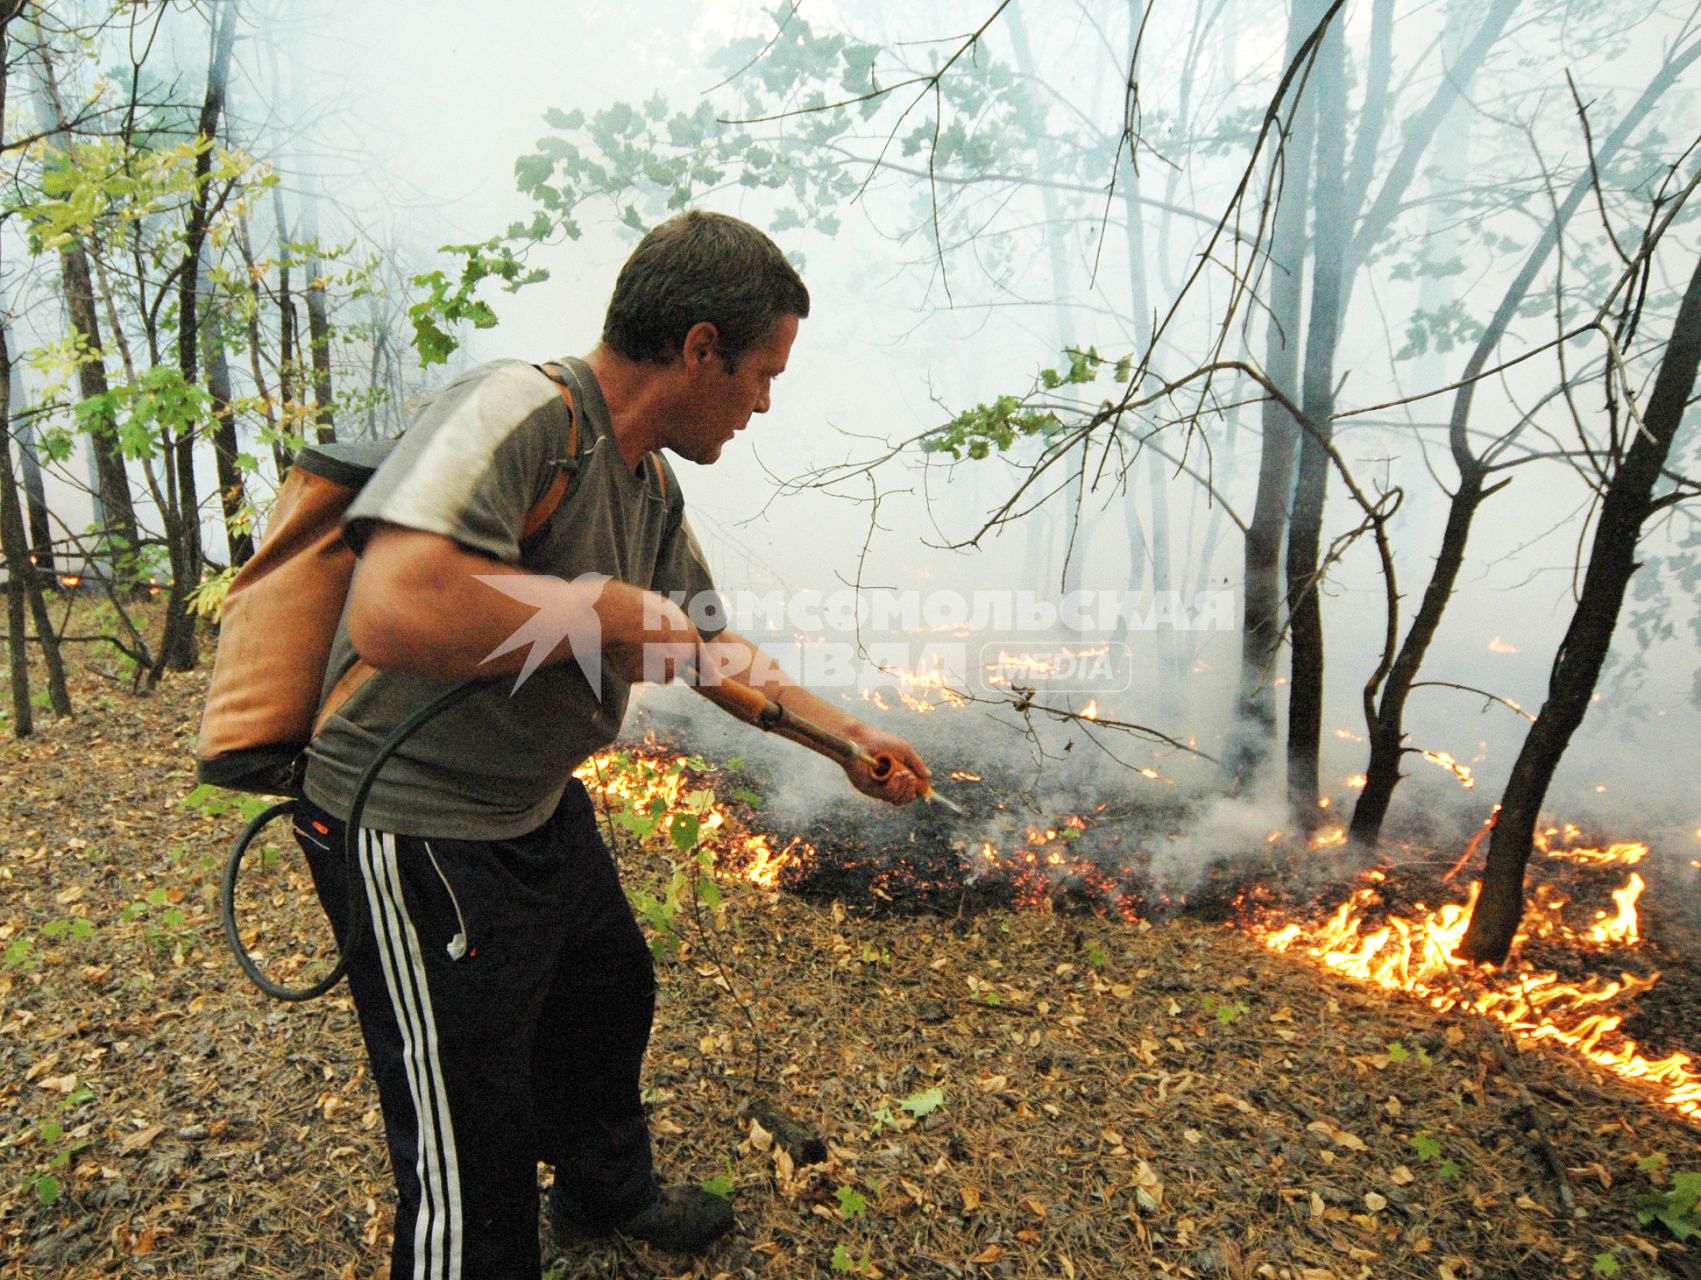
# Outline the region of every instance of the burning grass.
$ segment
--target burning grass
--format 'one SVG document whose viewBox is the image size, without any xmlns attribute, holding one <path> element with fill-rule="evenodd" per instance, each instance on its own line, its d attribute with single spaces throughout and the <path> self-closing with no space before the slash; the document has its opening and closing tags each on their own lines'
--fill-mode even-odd
<svg viewBox="0 0 1701 1280">
<path fill-rule="evenodd" d="M 647 1082 L 660 1163 L 678 1176 L 713 1179 L 736 1197 L 735 1235 L 696 1265 L 610 1243 L 551 1258 L 557 1276 L 1268 1277 L 1272 1280 L 1587 1276 L 1607 1257 L 1623 1276 L 1701 1276 L 1701 1260 L 1637 1207 L 1674 1204 L 1678 1173 L 1701 1169 L 1701 1130 L 1587 1064 L 1515 1041 L 1490 1022 L 1341 977 L 1220 921 L 1208 923 L 1154 894 L 1131 907 L 1131 881 L 1098 881 L 1134 849 L 1160 850 L 1165 810 L 1083 809 L 1078 826 L 992 805 L 996 785 L 955 784 L 976 818 L 972 838 L 924 809 L 893 816 L 857 801 L 806 831 L 734 841 L 755 815 L 724 776 L 708 839 L 729 846 L 719 906 L 687 913 L 664 986 Z M 31 943 L 0 981 L 0 1255 L 7 1275 L 75 1280 L 101 1275 L 371 1278 L 380 1275 L 389 1215 L 380 1131 L 350 1006 L 341 991 L 305 1007 L 272 1006 L 244 983 L 217 937 L 212 888 L 235 819 L 179 807 L 189 782 L 183 749 L 202 687 L 187 676 L 150 701 L 124 700 L 0 753 L 0 887 L 6 946 Z M 1569 878 L 1557 928 L 1524 944 L 1531 956 L 1630 956 L 1663 947 L 1657 884 L 1638 901 L 1640 947 L 1589 937 L 1628 869 L 1580 858 L 1546 860 Z M 314 912 L 282 863 L 272 893 L 256 896 L 252 921 L 280 961 L 314 931 Z M 828 1160 L 800 1168 L 744 1119 L 760 1049 L 762 1094 L 826 1139 Z M 680 853 L 659 833 L 641 846 L 617 826 L 628 884 L 659 891 Z M 1361 914 L 1366 930 L 1436 898 L 1442 867 L 1425 883 L 1390 875 Z M 1308 888 L 1257 902 L 1321 921 L 1354 890 Z M 1242 876 L 1204 883 L 1217 915 L 1247 914 Z M 28 1183 L 51 1167 L 63 1185 L 50 1205 Z M 92 922 L 88 935 L 48 927 L 74 917 Z M 1140 921 L 1104 908 L 1113 888 Z M 705 775 L 680 770 L 685 800 Z M 1012 853 L 992 866 L 980 843 Z"/>
</svg>

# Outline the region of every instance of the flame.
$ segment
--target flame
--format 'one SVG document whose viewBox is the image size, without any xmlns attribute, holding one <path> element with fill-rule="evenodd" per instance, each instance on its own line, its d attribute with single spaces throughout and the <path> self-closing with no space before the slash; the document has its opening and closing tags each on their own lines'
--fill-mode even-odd
<svg viewBox="0 0 1701 1280">
<path fill-rule="evenodd" d="M 1466 790 L 1474 789 L 1475 782 L 1472 770 L 1447 752 L 1420 751 L 1421 756 L 1453 772 Z"/>
<path fill-rule="evenodd" d="M 1622 842 L 1610 844 L 1606 848 L 1574 847 L 1553 848 L 1539 835 L 1536 844 L 1546 857 L 1583 864 L 1595 864 L 1614 863 L 1629 866 L 1636 865 L 1648 856 L 1649 846 L 1642 842 Z"/>
<path fill-rule="evenodd" d="M 801 861 L 800 850 L 813 854 L 812 849 L 796 837 L 779 853 L 773 853 L 768 836 L 759 834 L 750 838 L 749 847 L 755 856 L 744 872 L 745 878 L 762 887 L 773 889 L 778 888 L 781 873 L 789 867 Z"/>
<path fill-rule="evenodd" d="M 1515 654 L 1520 651 L 1518 647 L 1502 640 L 1498 633 L 1490 641 L 1487 646 L 1489 651 L 1499 654 Z"/>
<path fill-rule="evenodd" d="M 1634 945 L 1640 941 L 1636 904 L 1646 886 L 1639 873 L 1632 872 L 1626 884 L 1612 894 L 1616 910 L 1610 915 L 1603 911 L 1598 914 L 1597 922 L 1591 929 L 1588 936 L 1598 943 L 1617 945 Z"/>
<path fill-rule="evenodd" d="M 983 780 L 982 775 L 965 770 L 954 770 L 949 775 L 952 780 L 958 781 L 979 782 Z"/>
<path fill-rule="evenodd" d="M 1095 699 L 1089 701 L 1088 705 L 1079 713 L 1081 718 L 1088 720 L 1097 720 L 1099 713 Z"/>
<path fill-rule="evenodd" d="M 1639 978 L 1624 973 L 1619 981 L 1569 981 L 1552 972 L 1508 971 L 1493 977 L 1452 957 L 1468 925 L 1481 885 L 1473 882 L 1464 903 L 1449 903 L 1432 912 L 1418 903 L 1411 918 L 1388 914 L 1376 924 L 1381 873 L 1371 872 L 1362 886 L 1324 922 L 1312 927 L 1291 923 L 1273 929 L 1255 922 L 1248 927 L 1264 945 L 1276 952 L 1300 951 L 1330 969 L 1386 989 L 1416 995 L 1441 1012 L 1462 1009 L 1496 1020 L 1524 1040 L 1562 1044 L 1623 1078 L 1652 1085 L 1669 1105 L 1687 1116 L 1701 1116 L 1701 1064 L 1682 1051 L 1651 1062 L 1618 1030 L 1624 1018 L 1609 1007 L 1653 987 L 1659 975 Z M 1613 896 L 1619 910 L 1609 919 L 1605 912 L 1588 937 L 1603 945 L 1631 945 L 1638 936 L 1634 905 L 1643 888 L 1636 874 Z M 1530 911 L 1539 923 L 1552 905 L 1537 900 Z"/>
<path fill-rule="evenodd" d="M 648 741 L 625 749 L 632 762 L 626 767 L 616 766 L 622 749 L 609 748 L 592 756 L 574 772 L 595 798 L 641 812 L 666 812 L 670 819 L 687 795 L 706 781 L 685 758 Z M 797 836 L 776 852 L 770 834 L 752 831 L 733 810 L 718 801 L 711 804 L 701 818 L 701 838 L 714 856 L 715 871 L 771 889 L 780 888 L 782 875 L 792 867 L 807 863 L 815 854 L 813 847 Z"/>
<path fill-rule="evenodd" d="M 894 690 L 869 690 L 860 695 L 883 711 L 889 711 L 893 708 L 886 695 L 893 693 L 904 707 L 920 713 L 932 712 L 943 706 L 959 707 L 968 705 L 969 697 L 951 686 L 946 672 L 938 668 L 910 670 L 893 667 L 882 667 L 882 673 L 896 681 L 899 687 Z"/>
<path fill-rule="evenodd" d="M 1366 774 L 1356 774 L 1348 776 L 1345 780 L 1345 785 L 1356 790 L 1362 790 L 1367 784 L 1368 780 Z"/>
</svg>

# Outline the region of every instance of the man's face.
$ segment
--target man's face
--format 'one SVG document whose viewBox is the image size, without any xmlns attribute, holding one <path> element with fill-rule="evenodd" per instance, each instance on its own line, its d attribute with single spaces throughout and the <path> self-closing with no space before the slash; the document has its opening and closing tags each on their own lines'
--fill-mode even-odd
<svg viewBox="0 0 1701 1280">
<path fill-rule="evenodd" d="M 747 425 L 753 414 L 768 412 L 772 381 L 784 371 L 800 324 L 796 315 L 783 315 L 777 320 L 766 340 L 745 353 L 732 373 L 717 353 L 704 361 L 694 381 L 692 401 L 689 410 L 691 418 L 675 444 L 675 450 L 696 463 L 714 463 L 726 443 Z"/>
</svg>

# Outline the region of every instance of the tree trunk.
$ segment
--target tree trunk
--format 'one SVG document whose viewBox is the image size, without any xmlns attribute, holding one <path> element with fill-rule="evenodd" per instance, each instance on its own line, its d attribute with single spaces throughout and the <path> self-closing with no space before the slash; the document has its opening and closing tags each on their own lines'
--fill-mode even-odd
<svg viewBox="0 0 1701 1280">
<path fill-rule="evenodd" d="M 111 556 L 108 571 L 115 579 L 132 576 L 129 566 L 120 563 L 133 557 L 141 541 L 127 474 L 109 413 L 101 415 L 87 433 L 94 466 L 99 543 Z M 102 355 L 101 336 L 87 256 L 81 241 L 72 238 L 60 252 L 61 275 L 69 322 L 83 350 L 78 366 L 78 391 L 84 400 L 107 396 L 109 387 Z M 52 61 L 46 47 L 36 49 L 37 98 L 55 143 L 65 126 Z"/>
<path fill-rule="evenodd" d="M 1487 485 L 1488 467 L 1471 449 L 1467 433 L 1477 380 L 1563 234 L 1568 223 L 1591 189 L 1592 178 L 1587 172 L 1576 180 L 1484 329 L 1462 373 L 1450 416 L 1449 445 L 1459 476 L 1439 554 L 1420 605 L 1381 690 L 1368 685 L 1364 695 L 1372 748 L 1366 785 L 1356 805 L 1349 831 L 1355 842 L 1376 845 L 1399 777 L 1399 764 L 1405 751 L 1404 706 L 1448 605 L 1459 574 L 1477 507 L 1500 487 Z M 1668 60 L 1619 123 L 1595 150 L 1596 168 L 1603 170 L 1677 77 L 1701 55 L 1700 40 Z"/>
<path fill-rule="evenodd" d="M 1153 339 L 1154 324 L 1147 271 L 1146 231 L 1140 179 L 1130 140 L 1122 158 L 1118 180 L 1123 200 L 1123 214 L 1128 253 L 1129 307 L 1137 348 L 1155 369 L 1158 365 L 1156 351 L 1146 351 Z M 1167 499 L 1168 463 L 1155 452 L 1147 456 L 1148 536 L 1144 552 L 1150 566 L 1155 618 L 1169 617 L 1171 612 L 1162 603 L 1175 588 L 1171 514 Z M 1159 714 L 1167 724 L 1176 722 L 1181 716 L 1179 693 L 1187 680 L 1179 659 L 1174 621 L 1160 624 L 1153 638 L 1158 656 L 1155 696 Z M 1136 41 L 1146 16 L 1144 0 L 1128 0 L 1128 58 L 1132 67 Z M 1130 484 L 1127 501 L 1135 503 L 1136 484 Z"/>
<path fill-rule="evenodd" d="M 33 730 L 29 695 L 26 615 L 33 620 L 47 673 L 49 696 L 56 715 L 67 716 L 73 714 L 59 643 L 42 593 L 39 575 L 29 556 L 26 528 L 11 460 L 10 439 L 12 366 L 7 330 L 0 324 L 0 543 L 8 580 L 8 637 L 14 712 L 14 733 L 21 738 Z"/>
<path fill-rule="evenodd" d="M 30 555 L 35 566 L 44 574 L 52 574 L 56 568 L 54 538 L 33 431 L 28 414 L 21 414 L 13 424 L 13 437 L 17 444 L 22 486 L 25 496 Z M 10 389 L 13 404 L 21 404 L 20 385 L 15 376 Z"/>
<path fill-rule="evenodd" d="M 1277 731 L 1273 680 L 1282 631 L 1280 569 L 1299 427 L 1285 407 L 1268 398 L 1262 405 L 1262 440 L 1256 497 L 1245 540 L 1242 650 L 1235 746 L 1229 757 L 1235 782 L 1245 784 L 1273 747 Z M 1303 267 L 1307 255 L 1306 218 L 1315 122 L 1314 100 L 1299 80 L 1280 156 L 1281 196 L 1275 216 L 1269 266 L 1271 283 L 1264 369 L 1272 383 L 1296 400 L 1304 290 Z M 1328 8 L 1323 0 L 1292 0 L 1286 57 L 1292 62 Z"/>
<path fill-rule="evenodd" d="M 291 278 L 291 257 L 287 244 L 289 231 L 280 187 L 273 186 L 273 203 L 278 245 L 278 264 L 279 348 L 278 367 L 281 427 L 293 437 L 304 437 L 299 389 L 300 364 L 297 337 L 298 319 L 292 295 Z"/>
<path fill-rule="evenodd" d="M 336 440 L 333 404 L 333 385 L 330 346 L 330 328 L 317 248 L 318 225 L 316 201 L 318 193 L 310 188 L 304 197 L 303 228 L 309 248 L 305 268 L 307 279 L 305 295 L 314 386 L 316 431 L 318 443 L 330 443 Z"/>
<path fill-rule="evenodd" d="M 232 404 L 233 392 L 221 320 L 216 310 L 208 304 L 203 310 L 201 322 L 207 373 L 207 384 L 215 414 L 214 445 L 220 496 L 231 566 L 240 567 L 253 556 L 254 546 L 251 532 L 242 525 L 243 509 L 246 503 L 245 479 L 238 460 L 240 449 Z M 209 290 L 200 290 L 204 302 L 210 303 Z"/>
<path fill-rule="evenodd" d="M 277 482 L 280 488 L 291 466 L 292 455 L 282 438 L 272 399 L 264 373 L 259 316 L 259 276 L 251 246 L 246 215 L 239 214 L 236 241 L 242 257 L 255 283 L 255 305 L 246 309 L 246 329 L 251 370 L 258 398 L 264 409 L 277 476 Z"/>
<path fill-rule="evenodd" d="M 111 573 L 115 581 L 134 577 L 131 561 L 141 540 L 128 479 L 110 411 L 104 411 L 94 419 L 87 436 L 98 479 L 100 545 L 111 553 Z M 102 354 L 101 337 L 87 257 L 80 243 L 74 240 L 61 251 L 62 281 L 70 324 L 85 352 L 78 364 L 78 391 L 84 400 L 107 397 L 110 389 Z"/>
<path fill-rule="evenodd" d="M 1320 602 L 1321 540 L 1329 461 L 1327 448 L 1334 408 L 1334 364 L 1343 307 L 1341 261 L 1348 235 L 1345 188 L 1346 112 L 1344 36 L 1337 22 L 1321 41 L 1312 74 L 1317 120 L 1315 143 L 1315 219 L 1311 307 L 1306 337 L 1302 407 L 1308 426 L 1301 439 L 1286 559 L 1290 637 L 1290 667 L 1287 778 L 1288 802 L 1303 829 L 1312 830 L 1320 823 L 1319 765 L 1323 700 L 1324 644 Z"/>
<path fill-rule="evenodd" d="M 1701 265 L 1698 261 L 1685 293 L 1643 417 L 1644 430 L 1632 433 L 1627 454 L 1606 486 L 1579 601 L 1554 661 L 1547 697 L 1513 766 L 1489 842 L 1482 891 L 1457 953 L 1464 959 L 1499 964 L 1506 959 L 1523 913 L 1524 876 L 1541 807 L 1553 774 L 1590 704 L 1631 578 L 1639 566 L 1634 556 L 1643 526 L 1654 507 L 1652 494 L 1681 423 L 1701 362 Z"/>
<path fill-rule="evenodd" d="M 235 31 L 236 0 L 222 0 L 214 12 L 207 85 L 198 123 L 199 154 L 195 166 L 196 186 L 189 207 L 182 267 L 179 278 L 178 363 L 185 384 L 192 385 L 198 380 L 199 310 L 197 304 L 200 258 L 206 234 L 212 152 L 222 112 Z M 191 424 L 174 443 L 179 494 L 175 536 L 171 538 L 174 579 L 167 601 L 166 632 L 157 662 L 182 671 L 193 668 L 198 654 L 193 619 L 187 612 L 187 596 L 199 582 L 203 565 L 199 504 L 193 468 L 196 428 Z"/>
<path fill-rule="evenodd" d="M 371 308 L 372 321 L 370 325 L 372 340 L 369 368 L 369 385 L 364 430 L 367 439 L 376 439 L 378 435 L 377 410 L 380 397 L 380 370 L 386 355 L 389 337 L 388 326 L 381 320 L 375 301 Z"/>
<path fill-rule="evenodd" d="M 1055 517 L 1048 512 L 1030 515 L 1022 579 L 1043 584 L 1049 598 L 1054 569 L 1059 568 L 1052 551 Z M 1061 532 L 1062 554 L 1068 558 L 1057 578 L 1057 589 L 1061 595 L 1074 588 L 1071 575 L 1077 578 L 1088 541 L 1082 536 L 1084 516 L 1081 487 L 1077 484 L 1070 528 Z M 1007 12 L 1007 30 L 1018 71 L 1024 76 L 1037 81 L 1038 73 L 1023 13 L 1018 5 Z M 1054 302 L 1058 303 L 1072 295 L 1071 276 L 1063 235 L 1050 235 L 1045 238 Z M 1073 312 L 1058 304 L 1053 310 L 1059 352 L 1076 347 Z M 1040 198 L 1047 226 L 1060 226 L 1062 214 L 1056 191 L 1042 187 Z M 980 479 L 978 467 L 974 473 L 976 484 Z"/>
<path fill-rule="evenodd" d="M 51 702 L 57 715 L 68 716 L 72 711 L 57 639 L 49 619 L 37 569 L 29 554 L 28 535 L 11 462 L 11 426 L 13 371 L 6 328 L 0 321 L 0 558 L 7 572 L 8 659 L 14 735 L 20 738 L 33 733 L 33 708 L 30 690 L 26 614 L 33 615 L 48 675 Z M 10 62 L 9 26 L 20 6 L 11 5 L 0 8 L 0 136 L 4 136 L 5 112 Z"/>
<path fill-rule="evenodd" d="M 15 567 L 17 560 L 11 516 L 17 505 L 16 493 L 10 490 L 11 469 L 8 455 L 0 484 L 7 486 L 8 492 L 0 501 L 0 541 L 4 542 L 4 551 L 7 570 L 7 639 L 12 727 L 13 737 L 20 738 L 29 737 L 34 731 L 28 663 L 25 596 L 27 588 L 24 573 Z"/>
</svg>

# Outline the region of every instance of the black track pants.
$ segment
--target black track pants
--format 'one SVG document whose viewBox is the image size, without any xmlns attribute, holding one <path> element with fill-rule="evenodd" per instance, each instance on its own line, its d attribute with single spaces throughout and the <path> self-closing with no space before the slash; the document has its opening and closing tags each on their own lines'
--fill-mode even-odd
<svg viewBox="0 0 1701 1280">
<path fill-rule="evenodd" d="M 650 953 L 631 914 L 584 788 L 574 781 L 546 826 L 517 839 L 482 842 L 362 833 L 359 863 L 361 928 L 349 961 L 349 981 L 379 1094 L 398 1194 L 392 1280 L 532 1280 L 539 1275 L 537 1164 L 547 1162 L 591 1219 L 614 1223 L 644 1207 L 656 1193 L 638 1078 L 653 1015 L 655 986 Z M 323 904 L 346 949 L 349 897 L 341 823 L 303 800 L 295 823 Z"/>
</svg>

